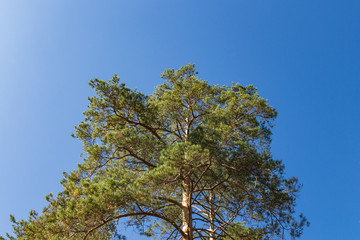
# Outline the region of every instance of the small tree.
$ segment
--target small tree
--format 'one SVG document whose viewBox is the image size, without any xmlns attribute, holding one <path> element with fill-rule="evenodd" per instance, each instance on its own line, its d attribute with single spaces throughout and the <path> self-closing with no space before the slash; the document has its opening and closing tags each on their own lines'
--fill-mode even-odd
<svg viewBox="0 0 360 240">
<path fill-rule="evenodd" d="M 33 210 L 28 220 L 17 221 L 12 217 L 14 232 L 17 239 L 112 239 L 119 235 L 116 230 L 120 219 L 125 218 L 129 223 L 137 226 L 142 234 L 159 239 L 268 239 L 288 236 L 299 237 L 302 233 L 304 225 L 308 224 L 304 216 L 297 220 L 293 217 L 296 195 L 300 187 L 295 178 L 285 179 L 281 161 L 273 160 L 270 150 L 272 120 L 276 117 L 276 110 L 257 94 L 253 86 L 244 87 L 236 83 L 230 87 L 211 85 L 199 79 L 193 65 L 189 64 L 177 70 L 166 70 L 161 76 L 165 81 L 153 94 L 147 96 L 120 83 L 116 75 L 108 82 L 96 79 L 90 81 L 90 85 L 96 92 L 96 96 L 89 98 L 90 103 L 83 122 L 76 127 L 75 137 L 83 142 L 83 163 L 78 165 L 78 169 L 64 175 L 62 183 L 65 189 L 54 198 L 51 193 L 46 198 L 49 203 L 40 216 Z"/>
</svg>

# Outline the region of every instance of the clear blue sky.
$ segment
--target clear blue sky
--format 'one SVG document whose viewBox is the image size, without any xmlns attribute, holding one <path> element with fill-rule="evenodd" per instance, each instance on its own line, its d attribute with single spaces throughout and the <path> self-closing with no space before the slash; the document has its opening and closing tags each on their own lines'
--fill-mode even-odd
<svg viewBox="0 0 360 240">
<path fill-rule="evenodd" d="M 212 1 L 206 0 L 80 1 L 64 0 L 60 1 L 0 1 L 0 154 L 1 171 L 0 178 L 0 234 L 10 231 L 9 214 L 13 213 L 18 218 L 26 217 L 30 209 L 42 210 L 45 203 L 44 197 L 47 193 L 60 191 L 61 172 L 73 169 L 80 160 L 81 144 L 70 137 L 75 125 L 83 119 L 82 114 L 87 105 L 87 97 L 93 94 L 87 83 L 92 78 L 109 79 L 115 73 L 130 87 L 150 94 L 161 81 L 159 74 L 166 68 L 177 68 L 190 62 L 196 64 L 200 77 L 214 84 L 228 85 L 232 82 L 255 85 L 259 91 L 279 112 L 273 136 L 273 152 L 275 157 L 285 161 L 287 176 L 297 176 L 304 185 L 298 201 L 298 210 L 306 215 L 312 224 L 301 238 L 307 240 L 360 239 L 360 70 L 360 1 L 332 0 L 256 0 Z M 129 239 L 138 239 L 130 230 Z"/>
</svg>

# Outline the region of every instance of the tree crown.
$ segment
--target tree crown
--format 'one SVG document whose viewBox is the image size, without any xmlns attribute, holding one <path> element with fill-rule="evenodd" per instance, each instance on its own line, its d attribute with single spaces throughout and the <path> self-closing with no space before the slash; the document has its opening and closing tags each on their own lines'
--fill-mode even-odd
<svg viewBox="0 0 360 240">
<path fill-rule="evenodd" d="M 119 219 L 124 218 L 139 228 L 141 233 L 155 238 L 174 239 L 263 239 L 286 237 L 285 230 L 292 237 L 299 237 L 308 221 L 301 215 L 298 221 L 294 216 L 296 195 L 300 187 L 296 178 L 285 179 L 283 164 L 278 160 L 274 160 L 270 151 L 272 123 L 278 113 L 265 99 L 260 97 L 252 85 L 246 87 L 234 83 L 231 87 L 212 85 L 198 78 L 194 64 L 189 64 L 177 70 L 167 69 L 161 76 L 165 81 L 149 96 L 120 84 L 116 74 L 110 81 L 91 80 L 89 84 L 97 94 L 89 99 L 88 109 L 84 113 L 85 119 L 75 129 L 74 137 L 83 142 L 83 161 L 76 170 L 65 174 L 62 183 L 64 190 L 54 197 L 51 193 L 46 199 L 49 203 L 40 216 L 33 210 L 28 220 L 17 221 L 12 217 L 14 232 L 18 239 L 109 239 L 121 236 L 116 232 Z"/>
</svg>

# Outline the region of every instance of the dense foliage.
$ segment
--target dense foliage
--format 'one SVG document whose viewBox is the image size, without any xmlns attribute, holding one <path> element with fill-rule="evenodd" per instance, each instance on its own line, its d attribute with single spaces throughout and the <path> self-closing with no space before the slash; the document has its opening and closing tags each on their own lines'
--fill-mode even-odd
<svg viewBox="0 0 360 240">
<path fill-rule="evenodd" d="M 7 236 L 11 239 L 112 239 L 121 237 L 116 231 L 119 220 L 124 218 L 128 223 L 136 226 L 142 234 L 158 239 L 268 239 L 300 236 L 307 221 L 302 215 L 298 220 L 294 217 L 295 200 L 299 187 L 296 178 L 285 179 L 283 171 L 284 167 L 280 161 L 273 159 L 270 150 L 272 120 L 276 117 L 276 110 L 258 95 L 254 87 L 234 84 L 230 87 L 211 85 L 197 77 L 194 66 L 190 64 L 177 70 L 166 70 L 161 76 L 165 81 L 152 95 L 145 95 L 120 83 L 116 74 L 110 81 L 91 80 L 90 85 L 97 94 L 90 98 L 84 121 L 77 126 L 75 137 L 83 141 L 83 161 L 76 170 L 64 175 L 62 182 L 64 190 L 55 196 L 51 194 L 47 196 L 48 205 L 41 214 L 31 211 L 29 219 L 17 221 L 12 217 L 15 237 Z"/>
</svg>

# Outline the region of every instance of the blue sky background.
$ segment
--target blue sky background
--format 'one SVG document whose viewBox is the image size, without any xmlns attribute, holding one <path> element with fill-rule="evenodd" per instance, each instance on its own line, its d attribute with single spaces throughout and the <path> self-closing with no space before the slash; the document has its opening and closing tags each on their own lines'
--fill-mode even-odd
<svg viewBox="0 0 360 240">
<path fill-rule="evenodd" d="M 88 1 L 39 1 L 0 1 L 0 154 L 0 234 L 10 231 L 9 214 L 14 214 L 18 219 L 26 217 L 30 209 L 42 210 L 45 203 L 44 196 L 48 193 L 61 191 L 59 182 L 63 171 L 74 169 L 80 160 L 81 144 L 70 137 L 74 127 L 83 119 L 82 112 L 86 109 L 88 96 L 93 94 L 87 83 L 92 78 L 110 79 L 115 72 L 130 87 L 148 93 L 153 92 L 155 86 L 163 82 L 158 75 L 166 68 L 177 68 L 188 63 L 195 63 L 200 77 L 214 84 L 229 85 L 233 82 L 256 85 L 259 91 L 279 112 L 273 136 L 273 152 L 275 157 L 285 162 L 287 175 L 298 177 L 304 186 L 299 198 L 297 209 L 305 214 L 311 223 L 301 239 L 311 240 L 360 239 L 360 125 L 360 1 L 302 0 L 239 0 L 229 1 L 181 0 Z M 127 231 L 128 239 L 139 239 L 131 229 Z"/>
</svg>

